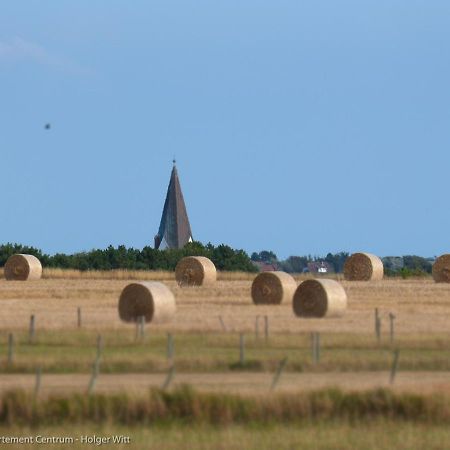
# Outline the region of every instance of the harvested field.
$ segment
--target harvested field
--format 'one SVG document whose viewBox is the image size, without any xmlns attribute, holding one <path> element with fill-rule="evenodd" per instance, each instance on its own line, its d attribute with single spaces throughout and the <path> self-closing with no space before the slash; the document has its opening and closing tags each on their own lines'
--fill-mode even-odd
<svg viewBox="0 0 450 450">
<path fill-rule="evenodd" d="M 330 388 L 338 388 L 345 392 L 364 391 L 379 388 L 391 388 L 396 392 L 408 392 L 415 393 L 420 392 L 424 394 L 441 393 L 450 394 L 450 372 L 422 372 L 403 372 L 399 373 L 394 386 L 390 385 L 388 372 L 328 373 L 303 374 L 299 373 L 286 373 L 281 379 L 277 387 L 277 392 L 286 393 L 293 393 L 318 390 Z M 235 373 L 181 373 L 176 375 L 170 389 L 188 385 L 199 391 L 206 392 L 250 394 L 268 394 L 273 378 L 273 373 L 241 372 Z M 96 393 L 114 393 L 126 391 L 127 393 L 140 395 L 148 392 L 149 388 L 161 388 L 166 378 L 167 374 L 146 374 L 128 373 L 124 374 L 100 374 L 96 386 Z M 77 392 L 86 392 L 90 378 L 90 374 L 43 374 L 40 392 L 44 395 Z M 35 384 L 35 376 L 31 374 L 0 374 L 0 393 L 19 388 L 28 391 L 33 391 Z"/>
<path fill-rule="evenodd" d="M 78 280 L 83 279 L 100 280 L 104 279 L 111 280 L 149 280 L 154 281 L 175 280 L 175 272 L 159 270 L 131 270 L 123 269 L 101 270 L 93 270 L 83 271 L 72 269 L 48 268 L 44 268 L 42 278 L 47 279 L 67 279 Z M 235 271 L 237 272 L 218 272 L 217 276 L 219 280 L 253 280 L 256 275 L 255 273 L 243 272 Z M 4 269 L 0 267 L 0 279 L 4 278 Z"/>
<path fill-rule="evenodd" d="M 64 397 L 69 409 L 95 400 L 95 394 L 105 394 L 105 404 L 120 404 L 119 412 L 123 409 L 123 399 L 128 398 L 130 408 L 152 388 L 161 388 L 168 379 L 169 369 L 174 363 L 173 378 L 163 396 L 171 395 L 175 400 L 182 386 L 190 385 L 201 395 L 214 396 L 213 405 L 224 405 L 223 419 L 228 417 L 227 395 L 252 396 L 257 404 L 285 395 L 289 399 L 312 395 L 319 389 L 340 388 L 342 395 L 335 405 L 351 405 L 356 397 L 370 395 L 372 389 L 389 388 L 413 413 L 417 404 L 432 412 L 438 404 L 442 423 L 447 423 L 447 400 L 450 396 L 450 284 L 436 283 L 430 278 L 415 280 L 388 279 L 375 282 L 341 282 L 347 294 L 348 308 L 344 318 L 306 319 L 295 317 L 290 302 L 279 305 L 254 305 L 251 296 L 252 274 L 219 274 L 216 285 L 185 289 L 179 288 L 172 274 L 147 272 L 127 274 L 124 270 L 114 273 L 99 272 L 88 276 L 60 271 L 55 277 L 25 283 L 0 280 L 0 399 L 7 399 L 11 389 L 22 389 L 18 401 L 32 396 L 36 385 L 36 368 L 42 369 L 39 396 L 41 406 L 54 395 Z M 138 335 L 136 325 L 121 322 L 117 309 L 119 296 L 125 286 L 135 279 L 164 281 L 176 296 L 177 312 L 173 321 L 166 324 L 146 324 L 144 337 Z M 335 420 L 312 422 L 297 437 L 287 438 L 288 428 L 281 419 L 272 428 L 264 426 L 265 436 L 257 439 L 252 425 L 244 424 L 233 436 L 245 436 L 249 448 L 333 448 L 334 436 L 325 437 L 323 432 L 335 423 L 335 435 L 347 426 L 345 420 L 336 424 Z M 382 423 L 378 429 L 373 423 L 345 448 L 424 448 L 422 444 L 433 445 L 439 440 L 425 440 L 422 434 L 406 430 L 411 422 L 396 420 L 382 411 L 378 415 Z M 236 448 L 231 438 L 223 442 L 223 434 L 228 428 L 219 425 L 209 432 L 202 429 L 167 433 L 167 426 L 174 426 L 179 422 L 171 419 L 163 425 L 152 422 L 152 436 L 161 435 L 159 448 Z M 126 427 L 133 443 L 122 448 L 140 448 L 149 436 L 141 436 L 143 428 Z M 314 361 L 311 354 L 311 332 L 320 332 L 320 361 Z M 99 371 L 93 397 L 86 397 L 94 360 L 98 360 Z M 49 434 L 62 433 L 77 437 L 77 429 L 62 423 L 47 430 Z M 374 308 L 379 309 L 382 322 L 380 343 L 374 336 Z M 401 350 L 394 384 L 389 381 L 395 348 Z M 398 431 L 398 438 L 386 439 L 380 447 L 379 433 L 387 428 Z M 101 429 L 94 429 L 94 420 L 88 416 L 80 433 L 102 433 Z M 256 337 L 256 317 L 268 316 L 269 336 L 266 341 L 261 319 Z M 286 361 L 274 394 L 269 394 L 280 361 Z M 29 341 L 28 327 L 32 313 L 36 319 L 36 330 L 33 342 Z M 389 333 L 389 313 L 395 314 L 395 340 L 391 343 Z M 273 412 L 283 415 L 292 410 L 275 400 Z M 245 332 L 245 361 L 240 360 L 239 335 Z M 8 363 L 8 336 L 11 332 L 14 336 L 13 359 Z M 304 435 L 317 426 L 317 441 L 306 442 Z M 168 332 L 174 339 L 174 357 L 168 357 Z M 16 431 L 22 436 L 29 422 L 25 421 Z M 197 444 L 208 432 L 209 440 L 203 447 Z M 96 346 L 98 333 L 103 337 L 100 353 Z M 78 328 L 77 308 L 81 308 L 82 327 Z M 359 431 L 365 422 L 359 422 L 353 429 Z M 430 418 L 420 416 L 427 428 Z M 112 426 L 107 419 L 97 425 Z M 443 424 L 436 432 L 445 435 Z M 7 428 L 4 434 L 11 434 L 14 428 Z"/>
<path fill-rule="evenodd" d="M 312 360 L 310 334 L 305 332 L 272 334 L 267 342 L 261 334 L 258 338 L 252 332 L 245 335 L 245 362 L 240 364 L 239 333 L 216 331 L 212 332 L 172 332 L 177 373 L 218 373 L 248 371 L 274 373 L 282 359 L 288 358 L 284 371 L 300 373 L 389 371 L 392 363 L 394 348 L 400 348 L 400 371 L 450 371 L 450 334 L 418 335 L 403 334 L 396 337 L 395 347 L 389 341 L 389 334 L 384 333 L 380 343 L 371 335 L 321 333 L 321 360 L 315 364 Z M 0 361 L 0 371 L 4 373 L 35 373 L 37 366 L 46 374 L 89 373 L 97 353 L 97 330 L 37 330 L 34 341 L 30 344 L 27 331 L 14 332 L 14 353 L 11 364 L 7 362 L 8 346 L 8 335 L 4 330 L 0 334 L 0 355 L 5 355 Z M 101 373 L 116 374 L 129 373 L 166 373 L 170 363 L 167 356 L 167 333 L 146 330 L 144 338 L 136 338 L 135 327 L 129 330 L 102 330 L 102 348 L 100 366 Z"/>
<path fill-rule="evenodd" d="M 301 319 L 294 316 L 291 305 L 283 304 L 274 309 L 271 305 L 254 307 L 251 297 L 251 280 L 219 281 L 212 287 L 181 289 L 174 280 L 165 281 L 177 298 L 177 314 L 170 324 L 151 326 L 154 330 L 178 331 L 221 331 L 220 315 L 229 331 L 253 331 L 256 314 L 269 315 L 271 332 L 287 332 L 312 331 L 367 334 L 372 332 L 374 308 L 379 308 L 385 331 L 388 325 L 388 313 L 396 314 L 396 332 L 401 333 L 450 333 L 450 285 L 443 283 L 436 283 L 430 278 L 421 280 L 407 280 L 391 279 L 374 282 L 342 282 L 348 296 L 348 307 L 345 317 L 334 319 Z M 82 307 L 83 326 L 95 330 L 130 329 L 130 325 L 121 322 L 117 312 L 117 302 L 121 291 L 127 284 L 127 280 L 73 279 L 47 279 L 24 283 L 0 280 L 0 300 L 2 307 L 0 318 L 0 330 L 26 329 L 31 314 L 35 314 L 38 329 L 60 329 L 76 326 L 76 307 Z"/>
<path fill-rule="evenodd" d="M 132 442 L 114 445 L 114 450 L 140 450 L 147 448 L 162 450 L 209 450 L 213 449 L 242 450 L 242 443 L 245 442 L 245 450 L 289 450 L 301 448 L 303 450 L 326 450 L 335 449 L 336 442 L 341 443 L 340 450 L 422 450 L 426 449 L 445 450 L 450 438 L 450 431 L 447 425 L 437 425 L 410 423 L 403 421 L 390 422 L 382 421 L 374 421 L 370 423 L 358 424 L 325 422 L 327 423 L 285 424 L 254 426 L 248 427 L 237 425 L 222 427 L 207 425 L 194 426 L 190 424 L 176 423 L 169 426 L 151 426 L 153 427 L 84 424 L 59 425 L 40 427 L 36 431 L 36 427 L 1 427 L 0 432 L 4 435 L 31 436 L 37 431 L 44 436 L 74 436 L 79 438 L 83 436 L 129 436 Z M 78 442 L 51 446 L 59 450 L 86 449 L 86 444 Z M 32 450 L 36 448 L 36 444 L 8 444 L 8 449 Z"/>
</svg>

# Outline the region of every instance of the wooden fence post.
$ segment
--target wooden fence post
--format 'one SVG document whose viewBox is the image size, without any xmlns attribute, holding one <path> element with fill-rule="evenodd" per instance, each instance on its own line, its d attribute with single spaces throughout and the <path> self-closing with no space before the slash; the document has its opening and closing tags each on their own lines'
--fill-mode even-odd
<svg viewBox="0 0 450 450">
<path fill-rule="evenodd" d="M 227 332 L 227 328 L 222 317 L 223 316 L 218 316 L 222 329 L 225 332 Z"/>
<path fill-rule="evenodd" d="M 269 340 L 269 318 L 266 314 L 264 317 L 265 329 L 265 336 L 266 344 Z"/>
<path fill-rule="evenodd" d="M 167 336 L 167 360 L 173 364 L 174 356 L 174 342 L 173 337 L 171 333 L 168 333 Z"/>
<path fill-rule="evenodd" d="M 394 383 L 398 367 L 399 355 L 399 349 L 397 349 L 394 351 L 394 355 L 391 369 L 390 376 L 390 383 L 392 384 Z"/>
<path fill-rule="evenodd" d="M 244 333 L 240 333 L 240 364 L 242 367 L 245 363 L 245 337 Z"/>
<path fill-rule="evenodd" d="M 36 398 L 38 395 L 40 390 L 41 384 L 41 380 L 42 372 L 41 367 L 38 367 L 36 371 L 35 387 L 34 392 L 34 397 Z"/>
<path fill-rule="evenodd" d="M 311 350 L 312 360 L 313 364 L 316 364 L 320 362 L 320 333 L 316 332 L 311 332 L 310 335 Z"/>
<path fill-rule="evenodd" d="M 80 328 L 82 327 L 82 320 L 81 307 L 78 307 L 77 310 L 77 327 Z"/>
<path fill-rule="evenodd" d="M 390 326 L 390 341 L 392 345 L 394 342 L 394 322 L 395 318 L 396 318 L 394 314 L 390 313 L 389 312 Z"/>
<path fill-rule="evenodd" d="M 311 346 L 311 350 L 312 360 L 313 364 L 317 364 L 318 362 L 317 341 L 317 333 L 315 332 L 311 332 L 310 335 Z"/>
<path fill-rule="evenodd" d="M 319 363 L 320 361 L 320 333 L 318 332 L 316 332 L 316 338 L 315 342 L 316 346 L 316 363 Z"/>
<path fill-rule="evenodd" d="M 271 389 L 269 390 L 273 391 L 276 387 L 278 383 L 282 373 L 286 365 L 288 358 L 286 357 L 282 360 L 281 360 L 279 364 L 276 372 L 271 385 Z"/>
<path fill-rule="evenodd" d="M 144 339 L 145 335 L 145 316 L 140 316 L 140 338 L 143 339 Z"/>
<path fill-rule="evenodd" d="M 34 341 L 35 337 L 35 316 L 34 314 L 30 316 L 29 336 L 29 342 L 31 345 Z"/>
<path fill-rule="evenodd" d="M 137 342 L 139 339 L 139 316 L 136 320 L 135 329 L 135 341 Z"/>
<path fill-rule="evenodd" d="M 8 338 L 8 365 L 12 365 L 14 356 L 14 337 L 12 333 L 9 333 Z"/>
<path fill-rule="evenodd" d="M 99 360 L 101 356 L 103 348 L 103 342 L 102 335 L 98 335 L 97 338 L 97 347 L 96 345 L 97 350 L 96 359 Z"/>
<path fill-rule="evenodd" d="M 162 386 L 161 387 L 162 390 L 166 390 L 168 388 L 172 381 L 174 377 L 175 373 L 175 367 L 173 364 L 170 368 L 166 378 Z"/>
<path fill-rule="evenodd" d="M 381 319 L 379 315 L 379 311 L 378 308 L 375 308 L 375 332 L 378 344 L 381 340 Z"/>
<path fill-rule="evenodd" d="M 100 358 L 96 358 L 93 364 L 92 374 L 90 380 L 88 387 L 88 395 L 90 395 L 93 393 L 96 383 L 99 373 Z"/>
</svg>

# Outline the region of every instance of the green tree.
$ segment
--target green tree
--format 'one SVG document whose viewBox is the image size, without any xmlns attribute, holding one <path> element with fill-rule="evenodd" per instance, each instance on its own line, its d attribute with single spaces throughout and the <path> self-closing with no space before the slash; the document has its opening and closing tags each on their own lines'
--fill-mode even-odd
<svg viewBox="0 0 450 450">
<path fill-rule="evenodd" d="M 253 252 L 251 256 L 251 260 L 256 262 L 275 263 L 278 261 L 277 256 L 273 251 L 262 250 L 259 253 Z"/>
</svg>

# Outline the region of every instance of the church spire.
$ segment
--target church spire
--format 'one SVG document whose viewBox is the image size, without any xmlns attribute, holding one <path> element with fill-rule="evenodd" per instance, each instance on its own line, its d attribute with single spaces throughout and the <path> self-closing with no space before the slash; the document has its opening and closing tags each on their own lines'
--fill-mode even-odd
<svg viewBox="0 0 450 450">
<path fill-rule="evenodd" d="M 155 239 L 155 249 L 158 249 L 162 245 L 167 248 L 182 248 L 187 243 L 192 241 L 192 234 L 179 179 L 176 166 L 176 161 L 174 157 L 172 171 L 165 201 L 159 229 Z"/>
</svg>

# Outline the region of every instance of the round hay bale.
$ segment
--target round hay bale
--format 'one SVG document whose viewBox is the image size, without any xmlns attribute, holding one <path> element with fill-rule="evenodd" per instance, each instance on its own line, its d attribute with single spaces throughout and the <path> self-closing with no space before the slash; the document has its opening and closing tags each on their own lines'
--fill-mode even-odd
<svg viewBox="0 0 450 450">
<path fill-rule="evenodd" d="M 435 282 L 443 282 L 450 283 L 450 254 L 445 254 L 438 257 L 432 267 L 432 275 Z"/>
<path fill-rule="evenodd" d="M 24 254 L 16 254 L 9 257 L 4 267 L 4 275 L 6 280 L 19 280 L 23 281 L 40 279 L 42 275 L 42 266 L 38 258 L 32 255 Z"/>
<path fill-rule="evenodd" d="M 257 275 L 252 284 L 251 292 L 253 303 L 257 305 L 268 304 L 280 304 L 283 302 L 291 302 L 295 291 L 297 287 L 297 284 L 293 277 L 287 273 L 280 271 L 274 271 L 272 272 L 263 272 Z"/>
<path fill-rule="evenodd" d="M 189 256 L 181 259 L 178 263 L 175 269 L 175 276 L 176 280 L 180 286 L 201 286 L 206 284 L 210 284 L 215 282 L 217 278 L 217 274 L 215 266 L 211 260 L 205 257 L 199 256 L 200 257 Z"/>
<path fill-rule="evenodd" d="M 344 267 L 344 278 L 348 281 L 369 281 L 382 280 L 384 275 L 384 269 L 382 261 L 378 256 L 368 253 L 353 253 L 346 261 Z"/>
<path fill-rule="evenodd" d="M 119 300 L 118 308 L 120 318 L 126 322 L 137 322 L 140 317 L 144 316 L 146 322 L 158 322 L 160 323 L 168 321 L 173 317 L 176 311 L 176 305 L 174 295 L 167 286 L 159 282 L 136 282 L 127 285 L 122 291 Z"/>
<path fill-rule="evenodd" d="M 347 307 L 347 296 L 345 291 L 341 284 L 334 280 L 328 279 L 309 279 L 304 281 L 300 284 L 295 292 L 293 299 L 293 309 L 296 316 L 307 318 L 339 317 L 343 315 Z"/>
</svg>

